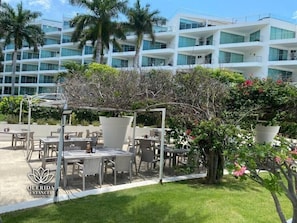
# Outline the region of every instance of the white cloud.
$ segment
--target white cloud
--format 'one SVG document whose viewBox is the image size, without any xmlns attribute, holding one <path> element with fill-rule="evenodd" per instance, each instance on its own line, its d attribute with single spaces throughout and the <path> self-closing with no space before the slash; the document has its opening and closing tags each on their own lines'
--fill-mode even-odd
<svg viewBox="0 0 297 223">
<path fill-rule="evenodd" d="M 49 10 L 51 7 L 51 0 L 31 0 L 27 1 L 29 6 L 39 7 L 39 5 L 42 9 L 46 10 Z"/>
<path fill-rule="evenodd" d="M 17 0 L 2 0 L 2 2 L 5 2 L 9 4 L 13 7 L 14 7 L 21 2 L 23 3 L 23 7 L 32 11 L 41 11 L 45 10 L 47 11 L 51 9 L 52 0 L 21 0 L 23 1 Z"/>
</svg>

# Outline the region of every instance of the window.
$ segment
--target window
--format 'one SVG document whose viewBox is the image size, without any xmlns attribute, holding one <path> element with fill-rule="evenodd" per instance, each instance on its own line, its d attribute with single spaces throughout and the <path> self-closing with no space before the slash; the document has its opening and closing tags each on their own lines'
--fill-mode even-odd
<svg viewBox="0 0 297 223">
<path fill-rule="evenodd" d="M 47 58 L 56 57 L 59 52 L 57 51 L 53 51 L 55 52 L 51 51 L 43 50 L 41 52 L 41 58 Z"/>
<path fill-rule="evenodd" d="M 186 55 L 180 54 L 178 54 L 177 66 L 178 65 L 190 65 L 195 64 L 195 56 Z"/>
<path fill-rule="evenodd" d="M 37 83 L 37 77 L 35 76 L 22 76 L 21 79 L 21 83 Z"/>
<path fill-rule="evenodd" d="M 152 41 L 150 41 L 144 40 L 143 43 L 143 50 L 159 49 L 166 48 L 166 44 L 165 43 L 157 42 L 156 41 L 153 45 Z"/>
<path fill-rule="evenodd" d="M 288 71 L 281 70 L 275 69 L 273 69 L 269 68 L 268 71 L 268 77 L 273 79 L 276 80 L 284 80 L 282 81 L 290 82 L 292 78 L 292 72 Z"/>
<path fill-rule="evenodd" d="M 125 45 L 121 45 L 122 49 L 122 51 L 115 46 L 113 48 L 113 52 L 128 52 L 135 51 L 135 46 L 131 45 L 127 45 L 123 44 Z"/>
<path fill-rule="evenodd" d="M 40 83 L 55 83 L 55 76 L 44 75 L 40 75 L 39 82 Z"/>
<path fill-rule="evenodd" d="M 37 71 L 38 69 L 38 65 L 27 64 L 23 64 L 22 67 L 22 71 Z"/>
<path fill-rule="evenodd" d="M 66 35 L 64 34 L 62 38 L 62 43 L 67 43 L 71 42 L 71 36 L 70 35 Z"/>
<path fill-rule="evenodd" d="M 192 38 L 180 36 L 179 39 L 178 47 L 186 47 L 195 46 L 196 42 L 196 39 L 194 38 Z"/>
<path fill-rule="evenodd" d="M 260 30 L 253 33 L 250 34 L 250 42 L 256 41 L 260 41 L 260 31 Z"/>
<path fill-rule="evenodd" d="M 25 94 L 30 95 L 35 95 L 36 93 L 36 88 L 34 87 L 21 87 L 20 90 L 20 94 L 25 95 Z"/>
<path fill-rule="evenodd" d="M 273 40 L 282 39 L 286 39 L 295 38 L 295 32 L 293 31 L 283 29 L 274 27 L 271 27 L 270 34 L 270 39 Z"/>
<path fill-rule="evenodd" d="M 112 67 L 128 67 L 128 60 L 124 60 L 113 58 L 112 61 Z"/>
<path fill-rule="evenodd" d="M 59 68 L 57 64 L 51 64 L 45 63 L 41 63 L 40 66 L 40 70 L 58 70 Z"/>
<path fill-rule="evenodd" d="M 23 52 L 23 59 L 38 59 L 39 58 L 39 54 L 35 52 Z"/>
<path fill-rule="evenodd" d="M 95 49 L 91 46 L 85 46 L 84 54 L 87 55 L 93 54 L 93 49 Z"/>
<path fill-rule="evenodd" d="M 62 48 L 61 56 L 80 56 L 82 55 L 82 51 L 80 50 L 70 49 Z"/>
<path fill-rule="evenodd" d="M 45 37 L 44 45 L 61 44 L 60 43 L 60 41 L 56 39 L 46 38 Z"/>
<path fill-rule="evenodd" d="M 193 21 L 185 19 L 180 19 L 180 23 L 179 28 L 181 30 L 186 29 L 190 29 L 202 27 L 205 27 L 205 23 Z"/>
<path fill-rule="evenodd" d="M 223 32 L 221 32 L 220 37 L 220 44 L 236 43 L 239 43 L 244 42 L 244 36 L 234 34 Z"/>
<path fill-rule="evenodd" d="M 219 53 L 219 63 L 236 63 L 243 62 L 243 55 L 241 54 L 227 52 L 221 51 Z"/>
<path fill-rule="evenodd" d="M 165 59 L 156 58 L 146 57 L 142 57 L 142 65 L 143 67 L 152 66 L 163 66 L 165 63 Z"/>
<path fill-rule="evenodd" d="M 49 32 L 60 31 L 61 29 L 62 28 L 56 27 L 55 27 L 47 25 L 42 25 L 42 29 L 45 33 Z"/>
<path fill-rule="evenodd" d="M 287 60 L 288 56 L 288 50 L 284 50 L 275 48 L 269 48 L 269 61 L 274 61 Z"/>
<path fill-rule="evenodd" d="M 56 87 L 39 87 L 38 92 L 39 94 L 44 93 L 56 93 L 57 91 Z"/>
</svg>

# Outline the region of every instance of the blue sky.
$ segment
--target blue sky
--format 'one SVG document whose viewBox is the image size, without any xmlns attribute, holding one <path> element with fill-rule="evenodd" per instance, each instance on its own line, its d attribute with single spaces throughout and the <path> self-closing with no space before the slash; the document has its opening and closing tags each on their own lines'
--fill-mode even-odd
<svg viewBox="0 0 297 223">
<path fill-rule="evenodd" d="M 279 1 L 275 0 L 249 0 L 245 1 L 235 0 L 161 0 L 141 0 L 142 6 L 149 2 L 152 10 L 158 9 L 160 11 L 160 15 L 169 19 L 177 13 L 180 12 L 192 13 L 223 18 L 242 18 L 246 16 L 253 16 L 272 14 L 284 18 L 294 18 L 294 21 L 297 21 L 297 0 L 283 0 Z M 24 7 L 33 11 L 39 11 L 43 14 L 42 18 L 62 21 L 63 17 L 73 17 L 81 9 L 69 5 L 68 0 L 23 0 Z M 13 6 L 20 2 L 21 0 L 2 0 L 2 2 L 7 2 Z M 132 6 L 135 0 L 129 0 L 129 4 Z"/>
</svg>

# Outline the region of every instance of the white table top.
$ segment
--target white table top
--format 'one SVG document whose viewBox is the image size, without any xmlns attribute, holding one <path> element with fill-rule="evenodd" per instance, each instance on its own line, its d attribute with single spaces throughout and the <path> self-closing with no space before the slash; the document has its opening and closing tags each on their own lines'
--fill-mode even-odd
<svg viewBox="0 0 297 223">
<path fill-rule="evenodd" d="M 76 137 L 72 137 L 68 139 L 66 139 L 68 140 L 64 139 L 64 142 L 90 142 L 93 140 L 90 138 L 84 138 Z M 53 138 L 48 138 L 44 137 L 46 138 L 40 138 L 40 142 L 47 143 L 59 143 L 59 137 Z"/>
<path fill-rule="evenodd" d="M 94 153 L 88 153 L 84 150 L 76 150 L 64 151 L 62 156 L 65 160 L 72 159 L 94 158 L 104 157 L 125 156 L 130 156 L 134 155 L 130 152 L 115 148 L 106 148 L 102 149 L 96 149 L 96 152 Z"/>
</svg>

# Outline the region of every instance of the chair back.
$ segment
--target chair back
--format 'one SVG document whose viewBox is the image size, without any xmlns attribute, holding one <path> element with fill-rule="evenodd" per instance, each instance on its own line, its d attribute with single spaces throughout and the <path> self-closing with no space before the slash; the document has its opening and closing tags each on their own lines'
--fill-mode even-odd
<svg viewBox="0 0 297 223">
<path fill-rule="evenodd" d="M 91 136 L 90 131 L 88 128 L 86 131 L 86 138 L 89 138 Z"/>
<path fill-rule="evenodd" d="M 101 162 L 101 158 L 91 158 L 89 159 L 84 159 L 83 165 L 84 167 L 83 171 L 84 175 L 94 175 L 99 173 L 99 170 Z"/>
<path fill-rule="evenodd" d="M 144 139 L 140 139 L 139 142 L 139 148 L 140 150 L 144 148 L 151 148 L 152 146 L 152 142 L 149 140 Z"/>
<path fill-rule="evenodd" d="M 97 136 L 93 136 L 89 138 L 91 138 L 91 145 L 92 147 L 97 145 L 98 136 L 97 138 Z"/>
<path fill-rule="evenodd" d="M 155 157 L 155 155 L 154 150 L 153 150 L 149 148 L 142 148 L 141 151 L 141 160 L 145 162 L 153 162 Z"/>
<path fill-rule="evenodd" d="M 116 157 L 114 163 L 115 161 L 115 171 L 129 171 L 131 170 L 132 160 L 132 156 L 128 155 L 124 155 L 122 156 L 118 156 Z"/>
<path fill-rule="evenodd" d="M 76 137 L 82 138 L 83 134 L 83 132 L 78 132 Z"/>
</svg>

